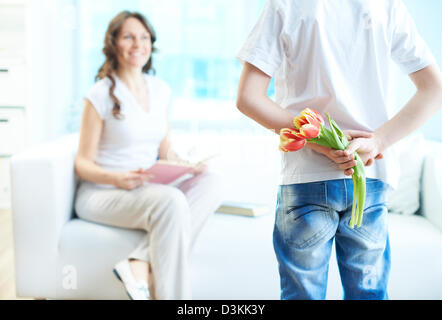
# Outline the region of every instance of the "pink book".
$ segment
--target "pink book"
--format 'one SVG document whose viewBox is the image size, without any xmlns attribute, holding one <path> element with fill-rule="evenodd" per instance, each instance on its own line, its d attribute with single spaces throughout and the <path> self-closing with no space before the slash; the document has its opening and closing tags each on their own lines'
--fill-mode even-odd
<svg viewBox="0 0 442 320">
<path fill-rule="evenodd" d="M 168 161 L 162 160 L 158 160 L 153 166 L 143 172 L 147 173 L 152 174 L 153 178 L 150 182 L 162 184 L 170 184 L 187 174 L 191 174 L 196 166 L 196 165 Z"/>
</svg>

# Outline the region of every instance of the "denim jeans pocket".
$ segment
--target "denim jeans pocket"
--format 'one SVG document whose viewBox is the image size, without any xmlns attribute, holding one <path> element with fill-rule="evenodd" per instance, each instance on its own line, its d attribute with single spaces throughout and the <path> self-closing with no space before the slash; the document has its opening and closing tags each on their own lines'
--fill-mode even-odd
<svg viewBox="0 0 442 320">
<path fill-rule="evenodd" d="M 376 179 L 367 179 L 366 184 L 366 194 L 365 205 L 362 224 L 360 228 L 354 228 L 355 232 L 359 233 L 362 237 L 374 243 L 381 241 L 385 241 L 388 232 L 387 229 L 387 223 L 386 219 L 387 213 L 386 198 L 388 186 L 380 180 Z"/>
<path fill-rule="evenodd" d="M 278 212 L 277 226 L 283 238 L 286 243 L 300 249 L 312 247 L 322 241 L 330 232 L 333 227 L 333 221 L 330 210 L 326 207 L 313 204 L 302 204 L 304 205 L 288 206 Z"/>
<path fill-rule="evenodd" d="M 388 194 L 387 193 L 388 187 L 388 185 L 382 181 L 381 180 L 368 178 L 366 181 L 366 188 L 367 198 L 369 194 L 373 200 L 378 202 L 386 200 L 384 199 L 386 198 L 381 196 Z"/>
<path fill-rule="evenodd" d="M 362 224 L 360 228 L 354 228 L 355 232 L 360 234 L 364 238 L 374 243 L 383 242 L 385 241 L 388 233 L 386 220 L 387 216 L 387 208 L 385 203 L 378 203 L 366 208 L 365 207 Z"/>
</svg>

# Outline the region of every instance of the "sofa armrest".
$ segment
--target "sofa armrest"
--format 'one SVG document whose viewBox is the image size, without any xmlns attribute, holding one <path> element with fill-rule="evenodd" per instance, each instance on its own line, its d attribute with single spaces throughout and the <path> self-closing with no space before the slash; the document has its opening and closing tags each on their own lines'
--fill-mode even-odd
<svg viewBox="0 0 442 320">
<path fill-rule="evenodd" d="M 424 161 L 422 177 L 422 187 L 421 191 L 422 209 L 421 213 L 434 225 L 440 230 L 442 231 L 442 201 L 441 197 L 442 193 L 442 143 L 430 141 L 432 142 L 427 142 L 427 148 L 428 152 Z"/>
<path fill-rule="evenodd" d="M 66 222 L 72 218 L 76 180 L 74 170 L 74 161 L 78 143 L 78 134 L 65 136 L 58 140 L 40 145 L 12 157 L 11 162 L 11 200 L 14 230 L 15 262 L 17 295 L 30 297 L 55 296 L 56 262 L 58 254 L 58 244 L 62 227 Z"/>
</svg>

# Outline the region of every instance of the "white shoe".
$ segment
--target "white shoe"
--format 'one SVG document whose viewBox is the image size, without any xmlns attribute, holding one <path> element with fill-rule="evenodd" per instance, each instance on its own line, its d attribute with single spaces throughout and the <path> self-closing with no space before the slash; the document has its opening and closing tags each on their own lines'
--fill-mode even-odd
<svg viewBox="0 0 442 320">
<path fill-rule="evenodd" d="M 125 259 L 115 265 L 113 271 L 115 275 L 123 284 L 130 299 L 133 300 L 149 300 L 150 298 L 149 290 L 147 280 L 136 281 L 132 273 L 128 259 Z"/>
</svg>

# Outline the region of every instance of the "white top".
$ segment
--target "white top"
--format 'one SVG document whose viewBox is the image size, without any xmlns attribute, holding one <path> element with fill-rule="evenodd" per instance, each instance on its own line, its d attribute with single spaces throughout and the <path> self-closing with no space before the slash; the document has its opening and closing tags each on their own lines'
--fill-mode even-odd
<svg viewBox="0 0 442 320">
<path fill-rule="evenodd" d="M 168 127 L 167 116 L 167 111 L 170 101 L 171 91 L 167 84 L 158 78 L 145 74 L 149 96 L 149 111 L 147 112 L 141 107 L 127 87 L 118 77 L 114 75 L 116 83 L 114 93 L 121 104 L 120 114 L 124 117 L 120 120 L 116 119 L 112 113 L 114 103 L 110 96 L 109 90 L 112 82 L 107 78 L 98 81 L 91 89 L 86 97 L 94 106 L 104 123 L 97 153 L 94 160 L 96 164 L 105 169 L 116 172 L 149 168 L 157 161 L 159 145 L 166 135 Z"/>
<path fill-rule="evenodd" d="M 275 100 L 282 107 L 297 115 L 306 107 L 316 109 L 322 114 L 328 112 L 343 130 L 352 129 L 374 131 L 392 117 L 390 84 L 392 79 L 391 60 L 395 61 L 405 73 L 409 74 L 424 68 L 434 61 L 433 56 L 420 36 L 410 15 L 401 0 L 269 0 L 259 20 L 238 55 L 240 62 L 247 61 L 275 79 Z M 282 155 L 281 185 L 348 178 L 331 159 L 308 148 L 304 148 L 299 151 Z M 399 176 L 398 167 L 394 154 L 394 147 L 385 151 L 383 160 L 376 160 L 373 166 L 366 167 L 367 177 L 381 179 L 396 188 Z"/>
</svg>

